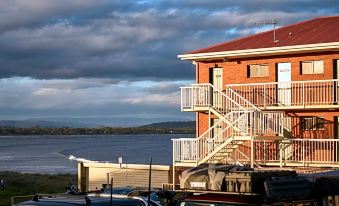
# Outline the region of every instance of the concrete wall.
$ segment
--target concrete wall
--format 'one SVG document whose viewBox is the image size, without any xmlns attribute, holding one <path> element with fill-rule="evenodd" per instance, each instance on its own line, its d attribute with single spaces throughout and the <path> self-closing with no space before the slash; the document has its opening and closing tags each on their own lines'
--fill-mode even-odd
<svg viewBox="0 0 339 206">
<path fill-rule="evenodd" d="M 78 162 L 78 187 L 83 191 L 88 191 L 100 189 L 102 188 L 102 184 L 108 184 L 113 176 L 113 187 L 123 187 L 127 186 L 142 187 L 148 187 L 149 175 L 149 165 L 131 164 L 122 164 L 122 165 L 109 163 L 86 163 Z M 163 183 L 168 183 L 172 180 L 171 170 L 170 166 L 156 165 L 152 165 L 152 182 L 151 186 L 154 188 L 161 188 Z"/>
</svg>

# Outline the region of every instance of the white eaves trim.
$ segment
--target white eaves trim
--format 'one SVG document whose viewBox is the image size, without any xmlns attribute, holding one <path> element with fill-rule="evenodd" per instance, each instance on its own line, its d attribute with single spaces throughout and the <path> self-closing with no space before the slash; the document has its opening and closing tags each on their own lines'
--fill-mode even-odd
<svg viewBox="0 0 339 206">
<path fill-rule="evenodd" d="M 281 54 L 289 53 L 310 52 L 322 50 L 339 50 L 339 42 L 332 42 L 330 43 L 310 44 L 291 46 L 276 47 L 264 48 L 255 49 L 239 50 L 230 51 L 216 52 L 205 53 L 189 54 L 178 55 L 178 57 L 182 60 L 196 60 L 211 59 L 224 58 L 239 57 L 260 56 L 270 54 L 278 55 Z"/>
</svg>

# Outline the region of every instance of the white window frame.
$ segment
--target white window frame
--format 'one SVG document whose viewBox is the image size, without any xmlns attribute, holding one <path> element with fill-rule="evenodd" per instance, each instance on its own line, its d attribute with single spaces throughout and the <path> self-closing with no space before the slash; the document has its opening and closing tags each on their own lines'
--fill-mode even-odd
<svg viewBox="0 0 339 206">
<path fill-rule="evenodd" d="M 254 77 L 268 77 L 269 75 L 269 68 L 268 64 L 249 64 L 248 67 L 248 76 L 249 78 Z"/>
<path fill-rule="evenodd" d="M 308 130 L 324 130 L 325 128 L 325 119 L 323 117 L 307 116 L 303 116 L 305 117 L 301 117 L 301 129 L 305 131 Z"/>
<path fill-rule="evenodd" d="M 301 64 L 301 74 L 323 74 L 324 72 L 324 61 L 322 60 L 309 60 L 305 61 L 302 61 Z M 308 69 L 311 71 L 307 71 L 305 67 L 306 67 L 306 64 L 309 64 L 310 68 Z"/>
</svg>

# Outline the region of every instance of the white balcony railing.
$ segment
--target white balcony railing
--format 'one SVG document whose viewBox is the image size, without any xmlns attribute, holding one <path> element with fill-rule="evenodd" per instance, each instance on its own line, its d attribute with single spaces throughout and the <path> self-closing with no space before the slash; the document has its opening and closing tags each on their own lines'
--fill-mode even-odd
<svg viewBox="0 0 339 206">
<path fill-rule="evenodd" d="M 217 89 L 211 84 L 192 84 L 191 86 L 181 87 L 181 108 L 183 111 L 187 110 L 194 111 L 203 109 L 207 111 L 208 109 L 212 108 L 223 116 L 227 114 L 232 111 L 247 112 L 247 117 L 243 123 L 243 125 L 248 126 L 246 131 L 244 130 L 242 131 L 248 135 L 277 134 L 282 137 L 283 133 L 283 112 L 264 112 L 260 110 L 254 105 L 243 97 L 235 92 L 231 89 L 227 89 L 223 92 Z M 224 119 L 231 122 L 235 119 Z"/>
<path fill-rule="evenodd" d="M 181 87 L 181 110 L 183 111 L 186 109 L 190 110 L 194 110 L 197 107 L 207 107 L 211 105 L 211 95 L 212 93 L 211 89 L 213 89 L 207 84 L 201 84 L 203 85 L 195 86 L 191 86 Z"/>
<path fill-rule="evenodd" d="M 287 140 L 254 140 L 254 161 L 260 164 L 265 165 L 265 163 L 274 163 L 287 165 L 290 164 L 301 164 L 299 165 L 308 164 L 339 164 L 339 139 L 291 139 Z M 240 161 L 243 159 L 243 154 L 250 155 L 250 142 L 246 141 L 235 153 L 234 158 Z"/>
<path fill-rule="evenodd" d="M 219 90 L 212 85 L 213 84 L 206 83 L 202 84 L 192 84 L 189 86 L 181 87 L 181 111 L 190 110 L 194 110 L 204 108 L 212 107 L 221 114 L 226 114 L 230 111 L 243 111 L 248 110 L 241 105 L 241 104 L 253 110 L 254 105 L 247 101 L 241 96 L 237 94 L 231 90 L 229 92 L 225 93 Z"/>
<path fill-rule="evenodd" d="M 197 161 L 197 138 L 181 138 L 179 139 L 172 139 L 173 143 L 173 161 L 176 162 L 185 162 L 196 163 Z"/>
<path fill-rule="evenodd" d="M 287 165 L 296 165 L 319 164 L 317 165 L 326 164 L 339 164 L 339 139 L 292 139 L 288 140 L 254 140 L 254 161 L 262 165 L 277 164 Z M 198 144 L 199 140 L 195 138 L 184 138 L 180 139 L 173 139 L 174 150 L 173 157 L 175 162 L 190 162 L 194 163 L 198 162 L 199 157 L 202 158 L 201 154 L 197 153 L 198 147 L 204 146 L 206 153 L 212 146 L 214 141 L 207 141 L 203 144 Z M 236 149 L 232 155 L 232 159 L 239 161 L 246 162 L 251 154 L 250 147 L 250 141 L 245 141 L 243 145 Z"/>
<path fill-rule="evenodd" d="M 331 80 L 321 80 L 303 81 L 281 82 L 260 83 L 244 84 L 232 84 L 227 86 L 243 97 L 248 100 L 255 105 L 259 107 L 293 106 L 305 107 L 335 105 L 338 103 L 339 89 L 338 79 L 333 79 Z"/>
</svg>

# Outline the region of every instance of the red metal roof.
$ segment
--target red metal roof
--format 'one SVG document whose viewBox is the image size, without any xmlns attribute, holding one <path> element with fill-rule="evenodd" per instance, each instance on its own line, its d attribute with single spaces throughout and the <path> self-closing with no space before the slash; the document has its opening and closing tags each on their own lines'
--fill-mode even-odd
<svg viewBox="0 0 339 206">
<path fill-rule="evenodd" d="M 253 49 L 276 47 L 291 46 L 322 43 L 339 42 L 339 16 L 330 16 L 328 17 L 321 17 L 289 25 L 276 29 L 276 38 L 279 42 L 273 42 L 273 30 L 268 31 L 244 37 L 218 44 L 205 48 L 195 50 L 187 54 L 194 54 L 216 52 Z"/>
</svg>

